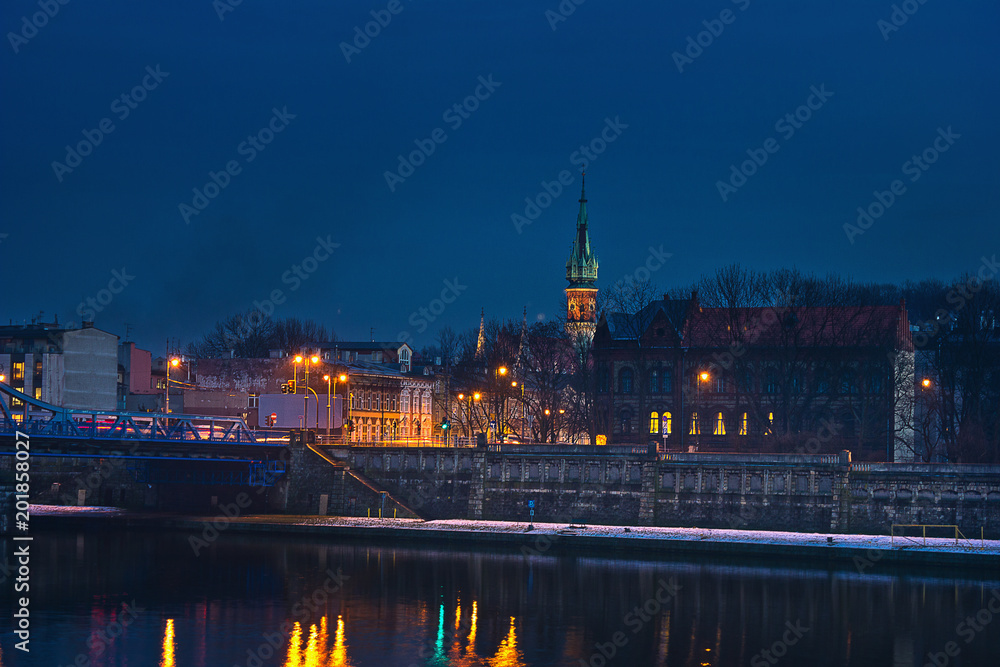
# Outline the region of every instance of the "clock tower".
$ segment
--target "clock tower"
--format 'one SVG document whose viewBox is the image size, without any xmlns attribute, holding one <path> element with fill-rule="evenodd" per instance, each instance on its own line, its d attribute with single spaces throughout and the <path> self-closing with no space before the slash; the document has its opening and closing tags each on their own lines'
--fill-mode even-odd
<svg viewBox="0 0 1000 667">
<path fill-rule="evenodd" d="M 582 176 L 580 204 L 571 256 L 566 264 L 566 278 L 569 284 L 565 291 L 567 303 L 566 331 L 574 340 L 583 335 L 590 341 L 593 337 L 597 323 L 596 300 L 598 289 L 595 285 L 598 273 L 598 258 L 591 250 L 589 238 L 585 191 L 585 171 Z"/>
</svg>

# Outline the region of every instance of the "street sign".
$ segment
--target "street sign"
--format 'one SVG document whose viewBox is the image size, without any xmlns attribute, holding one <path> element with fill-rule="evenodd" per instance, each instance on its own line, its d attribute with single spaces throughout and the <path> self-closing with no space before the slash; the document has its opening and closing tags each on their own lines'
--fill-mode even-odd
<svg viewBox="0 0 1000 667">
<path fill-rule="evenodd" d="M 530 511 L 530 516 L 532 516 L 532 518 L 534 514 L 534 510 L 532 508 Z"/>
<path fill-rule="evenodd" d="M 529 500 L 528 503 L 529 508 L 534 508 L 535 505 L 534 500 Z"/>
</svg>

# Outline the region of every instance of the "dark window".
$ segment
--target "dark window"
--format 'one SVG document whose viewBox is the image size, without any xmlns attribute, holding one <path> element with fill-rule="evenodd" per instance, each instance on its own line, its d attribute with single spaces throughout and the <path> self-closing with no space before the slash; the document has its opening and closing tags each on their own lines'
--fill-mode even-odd
<svg viewBox="0 0 1000 667">
<path fill-rule="evenodd" d="M 621 434 L 630 434 L 632 431 L 632 415 L 631 411 L 627 410 L 623 410 L 620 414 Z"/>
<path fill-rule="evenodd" d="M 629 368 L 624 368 L 619 373 L 619 382 L 620 384 L 619 389 L 620 393 L 627 394 L 632 393 L 633 387 L 633 371 Z"/>
<path fill-rule="evenodd" d="M 661 377 L 661 393 L 668 393 L 672 391 L 672 372 L 669 370 L 663 370 Z"/>
<path fill-rule="evenodd" d="M 648 392 L 651 394 L 656 394 L 660 392 L 659 385 L 660 385 L 659 378 L 659 372 L 656 370 L 651 370 L 649 377 L 649 383 Z"/>
<path fill-rule="evenodd" d="M 774 369 L 767 369 L 765 377 L 765 393 L 770 394 L 777 394 L 779 391 L 779 387 L 777 378 L 777 374 Z"/>
</svg>

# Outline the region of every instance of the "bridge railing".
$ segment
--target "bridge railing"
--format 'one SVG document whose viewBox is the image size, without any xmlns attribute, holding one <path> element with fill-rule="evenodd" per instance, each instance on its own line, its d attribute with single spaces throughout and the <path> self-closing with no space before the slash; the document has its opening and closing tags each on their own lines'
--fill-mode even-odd
<svg viewBox="0 0 1000 667">
<path fill-rule="evenodd" d="M 72 437 L 92 439 L 115 439 L 172 440 L 241 443 L 256 443 L 257 439 L 242 418 L 232 417 L 178 414 L 85 411 L 61 409 L 50 416 L 29 413 L 27 420 L 19 423 L 12 419 L 4 419 L 0 425 L 0 433 L 11 433 L 19 431 L 32 435 L 56 437 Z"/>
</svg>

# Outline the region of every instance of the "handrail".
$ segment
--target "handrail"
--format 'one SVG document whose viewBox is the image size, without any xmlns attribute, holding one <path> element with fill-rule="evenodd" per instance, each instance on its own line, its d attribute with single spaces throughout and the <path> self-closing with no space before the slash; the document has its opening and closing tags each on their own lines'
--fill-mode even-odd
<svg viewBox="0 0 1000 667">
<path fill-rule="evenodd" d="M 902 528 L 913 527 L 922 529 L 922 534 L 923 546 L 926 546 L 926 541 L 927 537 L 926 532 L 926 528 L 950 528 L 954 530 L 955 545 L 959 546 L 959 537 L 969 543 L 969 548 L 975 549 L 973 542 L 962 533 L 958 525 L 952 524 L 891 524 L 891 537 L 890 544 L 894 548 L 895 528 L 899 527 Z M 979 549 L 985 549 L 984 534 L 984 528 L 981 526 L 981 545 Z M 901 534 L 901 538 L 908 537 Z M 910 539 L 916 538 L 906 538 Z"/>
<path fill-rule="evenodd" d="M 379 488 L 352 470 L 347 466 L 334 460 L 318 449 L 313 444 L 307 442 L 305 446 L 335 468 L 339 468 L 372 491 L 379 494 L 384 494 L 391 500 L 399 506 L 416 516 L 422 520 L 426 520 L 423 516 L 396 498 L 389 492 Z"/>
</svg>

